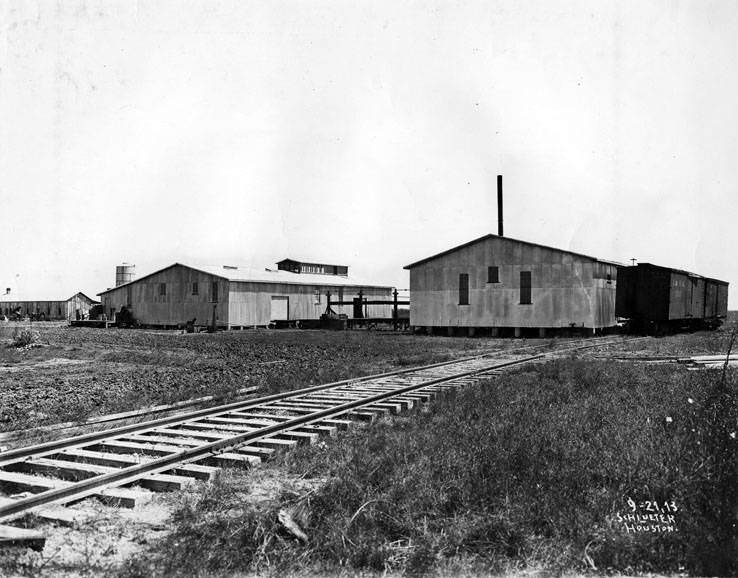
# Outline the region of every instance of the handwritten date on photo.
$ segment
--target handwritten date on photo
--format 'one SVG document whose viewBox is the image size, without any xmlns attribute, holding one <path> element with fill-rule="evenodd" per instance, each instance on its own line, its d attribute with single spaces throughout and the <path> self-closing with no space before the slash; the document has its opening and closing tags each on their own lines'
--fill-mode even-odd
<svg viewBox="0 0 738 578">
<path fill-rule="evenodd" d="M 638 502 L 629 497 L 626 501 L 631 511 L 622 515 L 619 511 L 613 516 L 613 520 L 622 525 L 622 529 L 627 533 L 669 533 L 678 531 L 675 515 L 679 508 L 674 501 L 663 501 L 649 500 Z"/>
</svg>

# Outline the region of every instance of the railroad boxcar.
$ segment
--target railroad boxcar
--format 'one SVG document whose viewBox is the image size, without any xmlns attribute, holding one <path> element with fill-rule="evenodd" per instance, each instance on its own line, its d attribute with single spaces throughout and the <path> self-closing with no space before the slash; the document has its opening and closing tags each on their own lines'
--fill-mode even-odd
<svg viewBox="0 0 738 578">
<path fill-rule="evenodd" d="M 667 330 L 709 328 L 717 328 L 727 316 L 728 282 L 709 278 L 685 271 L 646 263 L 642 263 L 635 266 L 619 266 L 618 271 L 618 282 L 616 296 L 616 316 L 629 319 L 630 326 L 635 331 L 651 333 L 660 333 Z"/>
</svg>

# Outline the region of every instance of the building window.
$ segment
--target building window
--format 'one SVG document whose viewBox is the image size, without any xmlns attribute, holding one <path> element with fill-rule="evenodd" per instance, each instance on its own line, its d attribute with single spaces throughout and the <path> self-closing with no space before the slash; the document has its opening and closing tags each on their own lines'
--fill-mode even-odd
<svg viewBox="0 0 738 578">
<path fill-rule="evenodd" d="M 607 284 L 612 284 L 612 276 L 609 272 L 606 276 L 606 280 Z"/>
<path fill-rule="evenodd" d="M 529 271 L 520 271 L 520 304 L 532 304 L 531 297 L 531 289 L 532 285 L 531 272 Z"/>
<path fill-rule="evenodd" d="M 198 282 L 193 282 L 192 285 L 192 296 L 199 295 L 199 286 Z"/>
<path fill-rule="evenodd" d="M 314 293 L 315 293 L 314 297 L 315 305 L 320 305 L 321 303 L 321 293 L 319 289 L 316 289 Z"/>
<path fill-rule="evenodd" d="M 499 283 L 499 266 L 488 266 L 488 276 L 487 283 Z"/>
<path fill-rule="evenodd" d="M 459 274 L 459 305 L 469 305 L 469 275 L 465 273 Z"/>
<path fill-rule="evenodd" d="M 166 283 L 160 283 L 159 286 L 159 295 L 162 296 L 166 295 Z"/>
<path fill-rule="evenodd" d="M 218 300 L 218 283 L 219 282 L 215 281 L 211 283 L 211 301 L 213 302 L 217 302 Z"/>
</svg>

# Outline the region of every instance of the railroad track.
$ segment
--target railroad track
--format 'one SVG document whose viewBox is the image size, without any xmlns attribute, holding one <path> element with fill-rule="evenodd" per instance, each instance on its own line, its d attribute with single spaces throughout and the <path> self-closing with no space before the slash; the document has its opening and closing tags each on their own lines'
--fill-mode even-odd
<svg viewBox="0 0 738 578">
<path fill-rule="evenodd" d="M 623 338 L 591 338 L 577 342 L 563 342 L 560 347 L 534 346 L 485 354 L 463 359 L 301 389 L 227 404 L 7 451 L 0 455 L 0 488 L 15 490 L 15 494 L 0 496 L 0 524 L 57 505 L 67 504 L 94 496 L 106 503 L 130 508 L 146 498 L 146 490 L 159 491 L 177 490 L 197 480 L 211 480 L 221 466 L 256 464 L 281 449 L 317 440 L 320 435 L 333 435 L 356 420 L 370 421 L 380 416 L 397 413 L 429 400 L 440 392 L 470 384 L 505 368 L 578 350 L 625 342 Z M 11 527 L 0 526 L 7 536 Z"/>
</svg>

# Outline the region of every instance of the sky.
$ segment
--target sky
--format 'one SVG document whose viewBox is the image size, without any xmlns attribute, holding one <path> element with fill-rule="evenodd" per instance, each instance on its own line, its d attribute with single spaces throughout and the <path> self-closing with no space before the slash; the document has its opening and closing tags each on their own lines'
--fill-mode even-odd
<svg viewBox="0 0 738 578">
<path fill-rule="evenodd" d="M 286 257 L 349 265 L 351 276 L 408 288 L 407 264 L 497 230 L 496 175 L 504 175 L 505 235 L 622 262 L 641 260 L 731 281 L 730 309 L 738 309 L 738 182 L 738 5 L 733 0 L 595 1 L 266 1 L 0 0 L 0 286 L 19 286 L 24 293 L 96 293 L 114 285 L 116 264 L 134 263 L 138 277 L 175 262 L 268 267 Z"/>
</svg>

